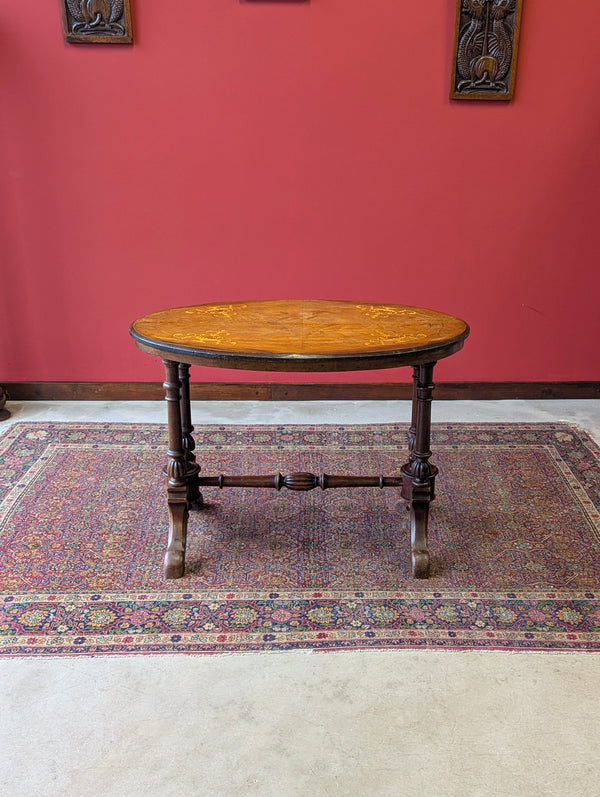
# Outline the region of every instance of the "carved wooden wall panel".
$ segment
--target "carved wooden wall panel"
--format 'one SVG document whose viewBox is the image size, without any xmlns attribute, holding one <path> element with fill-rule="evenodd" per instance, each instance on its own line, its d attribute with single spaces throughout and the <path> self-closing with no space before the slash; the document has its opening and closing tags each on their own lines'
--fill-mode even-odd
<svg viewBox="0 0 600 797">
<path fill-rule="evenodd" d="M 457 0 L 452 77 L 450 98 L 457 99 L 511 100 L 514 92 L 522 0 Z"/>
<path fill-rule="evenodd" d="M 99 43 L 132 43 L 133 39 L 130 5 L 130 0 L 61 0 L 61 4 L 65 39 L 70 42 Z"/>
</svg>

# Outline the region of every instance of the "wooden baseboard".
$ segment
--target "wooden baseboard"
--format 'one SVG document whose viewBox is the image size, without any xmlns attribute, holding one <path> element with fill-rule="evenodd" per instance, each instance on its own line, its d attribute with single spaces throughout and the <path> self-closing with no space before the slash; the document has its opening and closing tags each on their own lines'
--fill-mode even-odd
<svg viewBox="0 0 600 797">
<path fill-rule="evenodd" d="M 412 397 L 412 383 L 205 383 L 191 385 L 192 399 L 197 400 L 237 401 L 250 400 L 406 400 Z M 11 382 L 3 384 L 11 401 L 91 401 L 131 400 L 136 401 L 163 400 L 164 391 L 161 383 L 147 382 L 126 383 L 122 382 L 97 383 L 93 382 Z M 600 399 L 600 382 L 448 382 L 438 384 L 434 395 L 437 400 L 571 399 Z"/>
</svg>

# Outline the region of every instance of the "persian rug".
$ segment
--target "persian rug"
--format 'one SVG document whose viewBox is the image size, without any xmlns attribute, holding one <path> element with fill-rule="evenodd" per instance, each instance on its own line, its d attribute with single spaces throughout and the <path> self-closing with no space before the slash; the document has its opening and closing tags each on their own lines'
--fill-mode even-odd
<svg viewBox="0 0 600 797">
<path fill-rule="evenodd" d="M 591 438 L 579 429 L 560 424 L 434 424 L 433 460 L 440 468 L 430 522 L 431 578 L 420 582 L 410 575 L 409 516 L 397 489 L 358 488 L 294 493 L 288 491 L 204 488 L 205 510 L 190 513 L 186 576 L 178 581 L 164 581 L 161 570 L 168 523 L 162 474 L 167 436 L 163 425 L 43 423 L 19 423 L 0 436 L 0 656 L 198 653 L 295 649 L 331 650 L 377 648 L 544 650 L 600 650 L 600 450 Z M 204 475 L 303 471 L 395 475 L 406 458 L 406 425 L 332 426 L 201 426 L 196 428 L 197 454 Z"/>
</svg>

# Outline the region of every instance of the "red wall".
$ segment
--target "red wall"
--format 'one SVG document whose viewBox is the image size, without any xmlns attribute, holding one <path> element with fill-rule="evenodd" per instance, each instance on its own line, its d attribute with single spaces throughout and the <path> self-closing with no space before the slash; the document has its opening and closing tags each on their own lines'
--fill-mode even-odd
<svg viewBox="0 0 600 797">
<path fill-rule="evenodd" d="M 3 3 L 0 12 L 2 296 L 0 381 L 122 381 L 162 379 L 161 364 L 138 351 L 128 337 L 128 323 L 140 315 L 172 305 L 254 298 L 336 298 L 423 304 L 464 317 L 473 329 L 464 351 L 439 366 L 439 380 L 600 380 L 599 244 L 600 108 L 598 31 L 600 11 L 596 0 L 579 0 L 576 19 L 568 16 L 563 0 L 525 0 L 516 94 L 513 103 L 448 101 L 455 1 L 402 3 L 397 0 L 312 0 L 308 2 L 241 2 L 237 0 L 132 0 L 136 41 L 133 47 L 64 44 L 58 2 L 39 0 L 33 4 Z M 206 371 L 207 380 L 261 379 L 257 373 Z M 345 375 L 349 379 L 391 379 L 386 372 Z"/>
</svg>

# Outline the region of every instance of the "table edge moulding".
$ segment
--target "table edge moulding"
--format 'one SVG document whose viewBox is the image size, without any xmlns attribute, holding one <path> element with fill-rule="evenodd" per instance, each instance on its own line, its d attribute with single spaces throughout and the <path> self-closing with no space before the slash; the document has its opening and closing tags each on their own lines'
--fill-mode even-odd
<svg viewBox="0 0 600 797">
<path fill-rule="evenodd" d="M 169 445 L 165 473 L 170 525 L 164 568 L 165 578 L 180 578 L 184 573 L 188 515 L 190 509 L 202 509 L 201 486 L 263 488 L 297 491 L 349 487 L 398 487 L 410 510 L 412 571 L 416 578 L 428 578 L 430 563 L 427 535 L 429 507 L 435 496 L 436 467 L 431 461 L 430 441 L 431 405 L 434 390 L 433 373 L 436 362 L 459 351 L 470 332 L 467 323 L 456 317 L 424 308 L 403 305 L 322 300 L 277 300 L 203 304 L 165 310 L 142 317 L 131 325 L 130 333 L 140 350 L 161 358 L 166 369 L 165 387 L 168 412 Z M 282 372 L 335 372 L 412 366 L 413 372 L 412 418 L 408 436 L 408 458 L 396 475 L 357 476 L 303 473 L 263 475 L 200 475 L 201 468 L 196 459 L 190 401 L 190 365 Z"/>
</svg>

